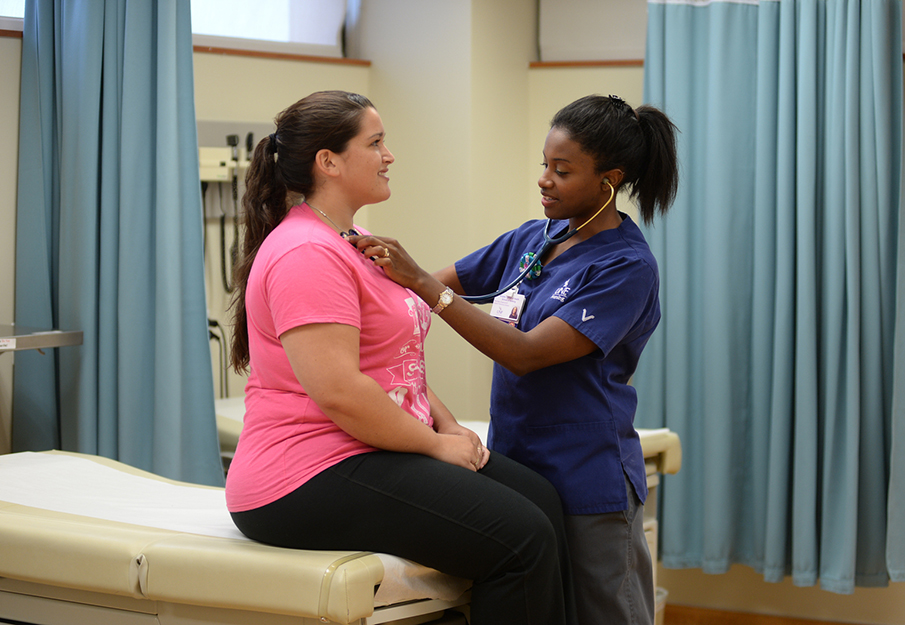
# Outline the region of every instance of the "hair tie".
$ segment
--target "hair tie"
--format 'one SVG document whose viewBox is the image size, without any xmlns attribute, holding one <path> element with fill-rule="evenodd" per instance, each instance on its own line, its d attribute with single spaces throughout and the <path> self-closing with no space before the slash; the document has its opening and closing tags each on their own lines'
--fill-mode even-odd
<svg viewBox="0 0 905 625">
<path fill-rule="evenodd" d="M 637 111 L 633 108 L 628 105 L 624 99 L 617 95 L 610 94 L 608 97 L 613 105 L 618 109 L 624 109 L 626 108 L 631 111 L 636 121 L 640 123 L 640 117 Z"/>
<path fill-rule="evenodd" d="M 278 146 L 277 141 L 277 133 L 273 133 L 269 135 L 269 149 L 272 154 L 276 154 Z"/>
</svg>

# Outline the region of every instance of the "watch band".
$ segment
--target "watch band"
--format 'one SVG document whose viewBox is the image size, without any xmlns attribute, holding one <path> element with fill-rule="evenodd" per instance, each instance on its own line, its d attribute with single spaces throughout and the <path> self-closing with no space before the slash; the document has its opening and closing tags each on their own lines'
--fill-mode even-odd
<svg viewBox="0 0 905 625">
<path fill-rule="evenodd" d="M 431 309 L 431 313 L 438 314 L 449 305 L 451 304 L 454 298 L 454 292 L 448 285 L 445 290 L 440 295 L 437 305 Z"/>
</svg>

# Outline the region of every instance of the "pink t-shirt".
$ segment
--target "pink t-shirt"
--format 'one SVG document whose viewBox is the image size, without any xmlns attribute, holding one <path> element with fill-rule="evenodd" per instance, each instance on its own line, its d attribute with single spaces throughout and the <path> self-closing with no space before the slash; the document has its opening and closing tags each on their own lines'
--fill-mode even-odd
<svg viewBox="0 0 905 625">
<path fill-rule="evenodd" d="M 295 376 L 278 337 L 289 329 L 312 323 L 340 323 L 360 329 L 360 370 L 373 378 L 400 407 L 429 426 L 433 425 L 426 388 L 423 345 L 430 323 L 430 309 L 417 295 L 391 281 L 383 272 L 303 205 L 295 206 L 261 245 L 250 273 L 246 293 L 250 362 L 250 373 L 246 388 L 244 425 L 225 485 L 228 510 L 235 512 L 258 508 L 290 493 L 319 472 L 353 455 L 375 450 L 343 431 L 310 399 Z"/>
</svg>

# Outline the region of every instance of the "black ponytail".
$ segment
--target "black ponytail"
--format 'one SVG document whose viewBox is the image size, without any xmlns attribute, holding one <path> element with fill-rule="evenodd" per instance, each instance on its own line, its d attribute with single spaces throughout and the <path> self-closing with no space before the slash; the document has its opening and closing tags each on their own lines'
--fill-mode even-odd
<svg viewBox="0 0 905 625">
<path fill-rule="evenodd" d="M 653 106 L 641 106 L 634 110 L 618 96 L 590 95 L 579 99 L 563 108 L 554 117 L 550 127 L 561 128 L 594 159 L 597 172 L 601 173 L 613 169 L 622 169 L 625 173 L 622 183 L 631 186 L 630 196 L 638 202 L 641 218 L 649 225 L 657 214 L 665 214 L 674 200 L 678 185 L 678 168 L 676 144 L 676 127 L 663 112 Z"/>
<path fill-rule="evenodd" d="M 640 212 L 645 223 L 650 225 L 656 214 L 664 215 L 674 201 L 678 187 L 678 172 L 676 138 L 677 128 L 664 113 L 655 107 L 643 105 L 635 109 L 643 135 L 646 155 L 639 163 L 639 170 L 632 182 L 631 197 L 637 198 Z"/>
</svg>

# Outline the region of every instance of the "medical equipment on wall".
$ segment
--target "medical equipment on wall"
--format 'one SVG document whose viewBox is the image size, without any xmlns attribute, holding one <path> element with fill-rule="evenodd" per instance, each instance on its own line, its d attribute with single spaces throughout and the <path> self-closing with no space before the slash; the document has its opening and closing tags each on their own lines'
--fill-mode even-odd
<svg viewBox="0 0 905 625">
<path fill-rule="evenodd" d="M 610 187 L 611 193 L 609 199 L 592 217 L 577 227 L 555 236 L 550 236 L 549 231 L 552 222 L 549 218 L 544 228 L 544 242 L 536 252 L 527 252 L 522 255 L 519 265 L 520 272 L 518 276 L 508 284 L 498 290 L 488 294 L 467 296 L 462 296 L 462 299 L 471 303 L 482 304 L 490 303 L 497 297 L 509 292 L 526 279 L 533 279 L 539 277 L 541 272 L 541 260 L 552 247 L 568 240 L 600 214 L 612 201 L 615 195 L 615 190 L 608 178 L 604 178 L 604 182 Z"/>
<path fill-rule="evenodd" d="M 239 160 L 238 149 L 239 139 L 238 135 L 232 134 L 226 137 L 227 143 L 231 148 L 231 154 L 233 161 L 237 166 L 232 169 L 231 184 L 231 192 L 232 202 L 235 209 L 233 217 L 233 239 L 230 249 L 230 259 L 229 268 L 234 267 L 237 254 L 239 233 L 238 228 L 238 204 L 239 198 L 238 191 L 238 164 Z M 221 266 L 224 288 L 228 294 L 234 290 L 227 276 L 228 270 L 226 260 L 226 213 L 221 211 L 220 222 Z"/>
<path fill-rule="evenodd" d="M 220 263 L 222 282 L 225 292 L 231 293 L 233 289 L 229 275 L 231 267 L 234 265 L 238 251 L 238 221 L 240 194 L 239 183 L 248 165 L 248 156 L 253 148 L 253 133 L 249 132 L 246 137 L 244 152 L 239 147 L 239 135 L 231 134 L 226 136 L 227 147 L 199 147 L 200 172 L 205 218 L 217 218 L 220 223 Z M 229 250 L 229 262 L 227 262 L 227 247 L 226 242 L 227 218 L 233 218 L 233 240 Z M 223 187 L 226 183 L 230 185 L 228 197 L 229 201 L 225 201 Z"/>
<path fill-rule="evenodd" d="M 230 274 L 238 253 L 239 231 L 238 220 L 241 192 L 240 183 L 248 166 L 248 156 L 253 149 L 253 132 L 248 132 L 244 148 L 240 146 L 239 134 L 226 135 L 226 147 L 199 147 L 199 159 L 204 217 L 208 219 L 216 219 L 219 225 L 219 265 L 223 290 L 227 295 L 234 291 Z M 219 366 L 220 397 L 229 396 L 228 380 L 227 343 L 227 333 L 217 319 L 208 317 L 209 340 L 218 344 Z M 228 243 L 228 219 L 232 219 L 232 242 Z"/>
<path fill-rule="evenodd" d="M 216 341 L 218 348 L 219 362 L 219 366 L 218 370 L 220 378 L 220 397 L 224 398 L 229 396 L 229 384 L 228 365 L 226 353 L 227 349 L 226 343 L 227 339 L 226 334 L 219 322 L 216 319 L 208 318 L 209 336 L 209 341 Z"/>
</svg>

